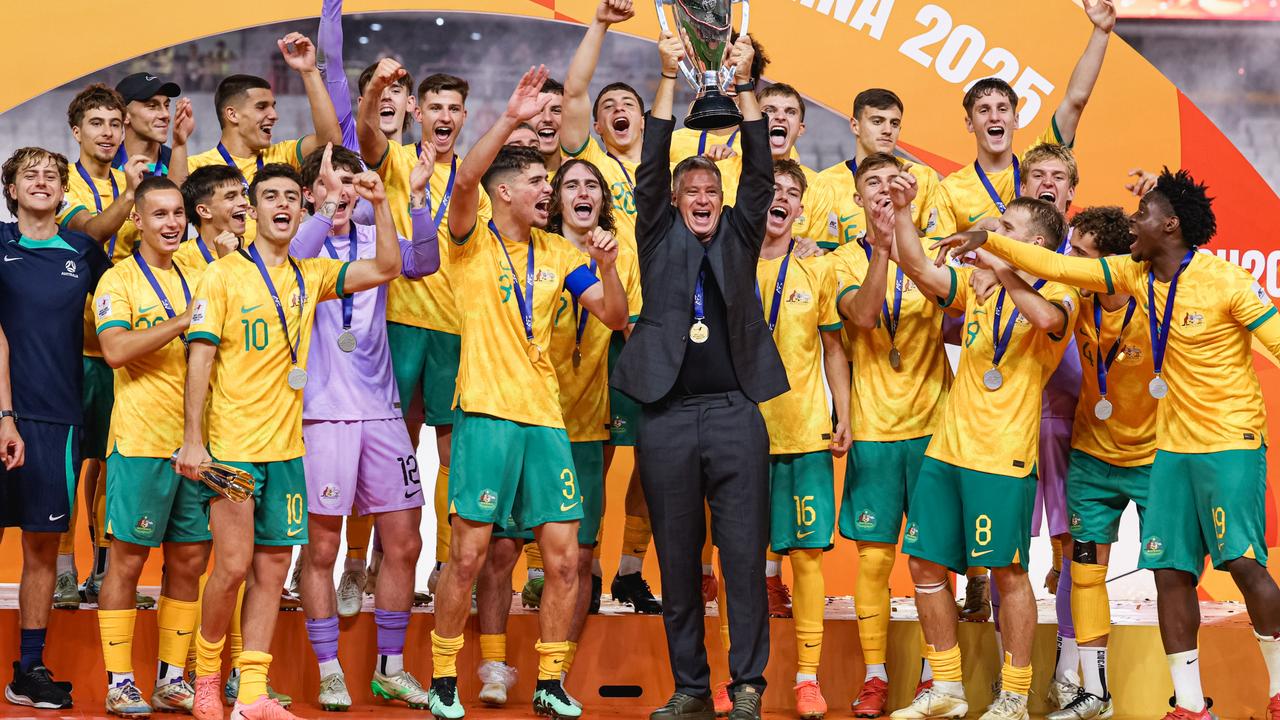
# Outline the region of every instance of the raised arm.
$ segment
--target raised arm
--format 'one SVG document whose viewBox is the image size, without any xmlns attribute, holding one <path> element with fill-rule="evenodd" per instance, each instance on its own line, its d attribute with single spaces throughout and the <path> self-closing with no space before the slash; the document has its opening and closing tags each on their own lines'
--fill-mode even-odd
<svg viewBox="0 0 1280 720">
<path fill-rule="evenodd" d="M 318 177 L 319 182 L 312 190 L 312 194 L 314 210 L 311 216 L 303 222 L 290 243 L 289 254 L 298 258 L 312 258 L 319 257 L 324 246 L 325 239 L 332 230 L 334 216 L 337 210 L 337 201 L 342 189 L 342 184 L 332 165 L 332 144 L 326 144 Z"/>
<path fill-rule="evenodd" d="M 100 242 L 105 243 L 120 230 L 123 225 L 129 218 L 134 206 L 134 193 L 152 159 L 140 156 L 136 156 L 129 159 L 123 170 L 126 177 L 126 186 L 119 196 L 99 213 L 91 215 L 87 212 L 78 212 L 69 219 L 66 224 L 67 229 L 84 232 Z"/>
<path fill-rule="evenodd" d="M 197 472 L 200 465 L 212 459 L 204 444 L 204 430 L 203 426 L 211 374 L 217 346 L 208 340 L 196 339 L 189 344 L 184 401 L 184 431 L 183 444 L 177 455 L 176 470 L 189 479 L 198 479 Z"/>
<path fill-rule="evenodd" d="M 1064 98 L 1054 114 L 1054 120 L 1062 141 L 1068 145 L 1073 144 L 1081 116 L 1094 88 L 1102 67 L 1111 33 L 1116 23 L 1116 11 L 1113 0 L 1082 0 L 1083 7 L 1094 27 L 1088 42 L 1070 77 Z"/>
<path fill-rule="evenodd" d="M 673 218 L 670 154 L 670 148 L 674 124 L 672 113 L 679 60 L 684 57 L 684 48 L 680 40 L 669 33 L 664 33 L 659 42 L 659 51 L 661 59 L 661 71 L 654 103 L 649 116 L 645 123 L 641 163 L 636 170 L 636 184 L 634 193 L 636 202 L 636 238 L 639 255 L 644 256 L 663 240 Z"/>
<path fill-rule="evenodd" d="M 610 25 L 627 20 L 633 16 L 632 0 L 601 0 L 593 20 L 574 54 L 565 77 L 562 120 L 560 138 L 562 148 L 571 153 L 579 152 L 589 140 L 592 121 L 592 109 L 589 94 L 589 86 L 598 62 L 602 46 Z"/>
<path fill-rule="evenodd" d="M 1066 310 L 1044 298 L 1008 264 L 980 250 L 977 253 L 979 266 L 991 269 L 1021 314 L 1037 329 L 1058 338 L 1065 334 L 1068 317 Z"/>
<path fill-rule="evenodd" d="M 1108 258 L 1094 259 L 1062 255 L 1054 251 L 1028 243 L 1020 242 L 993 232 L 979 231 L 967 231 L 941 240 L 933 246 L 939 250 L 937 263 L 943 262 L 947 256 L 963 256 L 981 247 L 1012 265 L 1036 277 L 1072 285 L 1083 289 L 1110 294 L 1119 291 L 1134 295 L 1145 292 L 1143 287 L 1129 287 L 1126 281 L 1130 273 L 1117 272 L 1111 268 L 1121 263 L 1132 262 L 1127 256 L 1113 256 Z"/>
<path fill-rule="evenodd" d="M 891 181 L 890 190 L 896 216 L 895 239 L 899 268 L 928 296 L 947 298 L 952 294 L 952 283 L 956 281 L 953 271 L 948 268 L 937 267 L 926 255 L 919 239 L 910 204 L 917 193 L 917 180 L 908 171 L 902 171 Z"/>
<path fill-rule="evenodd" d="M 423 145 L 417 162 L 410 175 L 410 215 L 412 226 L 412 242 L 400 241 L 402 275 L 413 280 L 438 272 L 440 265 L 440 253 L 437 225 L 427 205 L 429 180 L 434 168 L 434 151 L 429 142 Z"/>
<path fill-rule="evenodd" d="M 866 236 L 871 245 L 872 250 L 867 270 L 860 286 L 850 290 L 840 297 L 838 304 L 839 313 L 861 329 L 872 329 L 876 327 L 880 319 L 888 283 L 887 278 L 895 237 L 897 214 L 892 205 L 871 208 L 866 214 L 872 225 L 872 229 Z"/>
<path fill-rule="evenodd" d="M 192 105 L 189 98 L 183 97 L 178 102 L 174 111 L 171 150 L 168 172 L 168 177 L 176 184 L 180 186 L 184 183 L 188 175 L 188 142 L 195 129 L 195 122 Z"/>
<path fill-rule="evenodd" d="M 317 67 L 316 49 L 310 39 L 300 33 L 292 32 L 276 42 L 287 64 L 301 76 L 311 111 L 314 131 L 300 140 L 299 154 L 304 157 L 327 143 L 341 144 L 343 140 L 342 133 L 334 107 L 330 99 L 324 78 Z"/>
<path fill-rule="evenodd" d="M 565 282 L 569 290 L 578 297 L 579 303 L 613 331 L 624 331 L 629 325 L 628 304 L 625 289 L 616 270 L 617 248 L 616 239 L 612 233 L 597 227 L 593 231 L 588 246 L 588 251 L 592 259 L 596 261 L 600 280 L 579 291 L 574 287 L 579 281 L 572 276 Z M 581 266 L 575 273 L 586 269 Z"/>
<path fill-rule="evenodd" d="M 738 94 L 738 105 L 745 119 L 740 126 L 741 146 L 743 159 L 737 199 L 732 216 L 740 223 L 740 238 L 748 241 L 757 252 L 764 240 L 768 209 L 774 193 L 773 160 L 769 144 L 767 123 L 762 117 L 754 91 L 748 90 Z M 750 82 L 750 69 L 755 51 L 749 36 L 741 35 L 733 47 L 732 60 L 737 66 L 735 81 L 740 84 Z"/>
<path fill-rule="evenodd" d="M 323 0 L 319 26 L 317 32 L 318 66 L 336 115 L 342 138 L 342 145 L 354 151 L 358 150 L 349 84 L 344 68 L 343 53 L 342 0 Z"/>
<path fill-rule="evenodd" d="M 401 256 L 399 239 L 381 178 L 374 171 L 365 171 L 354 178 L 353 182 L 356 192 L 373 206 L 376 232 L 376 252 L 374 258 L 357 260 L 348 264 L 341 290 L 345 296 L 383 284 L 400 275 L 401 271 Z"/>
<path fill-rule="evenodd" d="M 7 416 L 0 419 L 0 452 L 6 471 L 22 465 L 25 459 L 25 445 L 17 429 L 15 417 Z M 10 353 L 7 338 L 0 328 L 0 410 L 13 410 L 10 371 Z"/>
<path fill-rule="evenodd" d="M 476 223 L 480 199 L 480 182 L 512 131 L 522 123 L 536 117 L 554 96 L 540 91 L 549 73 L 545 66 L 532 67 L 524 74 L 510 97 L 506 108 L 490 128 L 471 149 L 459 166 L 448 214 L 449 235 L 456 240 L 469 236 Z"/>
</svg>

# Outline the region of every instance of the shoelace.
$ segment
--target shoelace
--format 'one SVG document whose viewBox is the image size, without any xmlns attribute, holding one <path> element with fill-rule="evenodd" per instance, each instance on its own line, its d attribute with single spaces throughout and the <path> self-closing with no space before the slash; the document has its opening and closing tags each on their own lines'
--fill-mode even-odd
<svg viewBox="0 0 1280 720">
<path fill-rule="evenodd" d="M 694 698 L 688 695 L 680 693 L 676 693 L 666 703 L 663 708 L 664 709 L 676 710 L 685 702 Z"/>
<path fill-rule="evenodd" d="M 758 708 L 760 700 L 760 694 L 755 692 L 740 692 L 734 697 L 733 704 L 734 711 L 743 710 L 754 713 Z"/>
<path fill-rule="evenodd" d="M 439 698 L 444 705 L 451 705 L 454 703 L 456 694 L 456 686 L 446 678 L 442 678 L 432 682 L 432 690 Z"/>
<path fill-rule="evenodd" d="M 544 691 L 551 695 L 563 703 L 570 704 L 570 702 L 564 689 L 560 682 L 555 682 L 545 687 Z"/>
<path fill-rule="evenodd" d="M 421 691 L 422 687 L 421 683 L 409 671 L 405 670 L 398 674 L 400 682 L 405 685 L 414 690 Z"/>
<path fill-rule="evenodd" d="M 1079 706 L 1087 703 L 1090 699 L 1096 697 L 1082 689 L 1077 691 L 1075 696 L 1067 705 L 1063 710 L 1070 710 L 1075 709 Z"/>
<path fill-rule="evenodd" d="M 996 709 L 1004 712 L 1007 714 L 1011 714 L 1015 711 L 1019 710 L 1021 705 L 1012 693 L 1002 692 L 994 704 Z"/>
<path fill-rule="evenodd" d="M 130 683 L 123 686 L 122 693 L 124 697 L 128 702 L 141 703 L 142 701 L 141 693 L 136 686 Z"/>
</svg>

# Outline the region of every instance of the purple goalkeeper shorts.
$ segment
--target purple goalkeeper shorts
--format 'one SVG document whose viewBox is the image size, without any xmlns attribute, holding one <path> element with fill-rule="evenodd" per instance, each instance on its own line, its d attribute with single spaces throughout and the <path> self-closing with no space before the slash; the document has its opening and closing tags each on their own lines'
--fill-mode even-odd
<svg viewBox="0 0 1280 720">
<path fill-rule="evenodd" d="M 303 458 L 308 492 L 308 512 L 321 515 L 348 516 L 354 511 L 363 515 L 422 507 L 424 501 L 417 461 L 404 421 L 399 419 L 356 421 L 309 421 L 303 423 L 303 437 L 306 450 Z"/>
<path fill-rule="evenodd" d="M 1065 482 L 1068 470 L 1073 420 L 1069 418 L 1046 418 L 1041 420 L 1037 472 L 1038 476 L 1037 491 L 1032 520 L 1033 536 L 1039 536 L 1042 518 L 1047 512 L 1047 522 L 1050 537 L 1069 534 L 1069 523 L 1065 493 Z"/>
</svg>

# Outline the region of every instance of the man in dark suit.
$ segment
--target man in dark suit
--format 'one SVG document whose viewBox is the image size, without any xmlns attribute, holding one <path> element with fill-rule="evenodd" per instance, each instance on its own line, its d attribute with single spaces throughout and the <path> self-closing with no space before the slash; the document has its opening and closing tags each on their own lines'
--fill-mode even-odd
<svg viewBox="0 0 1280 720">
<path fill-rule="evenodd" d="M 739 105 L 745 119 L 741 126 L 743 166 L 736 207 L 723 207 L 721 179 L 716 164 L 703 156 L 687 158 L 671 171 L 668 159 L 673 126 L 672 109 L 677 68 L 685 49 L 679 39 L 665 34 L 660 43 L 662 74 L 651 116 L 646 120 L 642 160 L 637 172 L 637 242 L 645 306 L 612 376 L 613 385 L 644 405 L 637 446 L 641 480 L 650 511 L 662 577 L 664 622 L 676 692 L 667 704 L 650 715 L 652 720 L 710 720 L 714 717 L 705 648 L 700 554 L 705 538 L 704 505 L 711 506 L 713 540 L 720 550 L 729 609 L 732 720 L 758 718 L 769 646 L 764 564 L 768 535 L 769 438 L 757 405 L 788 390 L 786 373 L 763 316 L 756 289 L 756 269 L 773 192 L 773 173 L 767 133 L 749 75 L 754 50 L 749 38 L 743 37 L 733 47 Z"/>
</svg>

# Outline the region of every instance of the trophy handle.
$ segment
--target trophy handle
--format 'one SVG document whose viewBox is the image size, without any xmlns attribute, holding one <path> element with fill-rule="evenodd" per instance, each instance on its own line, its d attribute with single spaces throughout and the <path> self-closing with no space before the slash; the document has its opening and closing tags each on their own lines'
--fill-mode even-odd
<svg viewBox="0 0 1280 720">
<path fill-rule="evenodd" d="M 749 0 L 732 0 L 732 4 L 741 4 L 742 8 L 742 25 L 739 31 L 739 36 L 745 35 L 749 33 Z M 727 89 L 732 87 L 734 75 L 736 74 L 736 63 L 721 69 L 720 81 L 723 88 Z M 668 0 L 669 3 L 674 0 Z"/>
<path fill-rule="evenodd" d="M 674 5 L 676 0 L 654 0 L 660 27 L 663 32 L 672 34 L 679 37 L 679 33 L 675 33 L 671 30 L 664 7 L 668 5 Z M 695 91 L 700 91 L 702 87 L 701 79 L 687 60 L 680 60 L 679 65 L 680 69 L 686 80 Z"/>
</svg>

